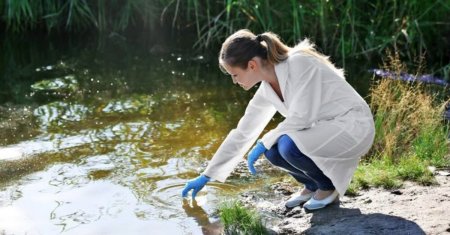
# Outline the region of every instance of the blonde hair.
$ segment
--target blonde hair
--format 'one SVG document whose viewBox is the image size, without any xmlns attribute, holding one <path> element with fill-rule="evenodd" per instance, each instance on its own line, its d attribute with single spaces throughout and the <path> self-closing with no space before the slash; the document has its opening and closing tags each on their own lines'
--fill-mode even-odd
<svg viewBox="0 0 450 235">
<path fill-rule="evenodd" d="M 226 71 L 222 65 L 226 64 L 230 66 L 246 69 L 249 61 L 254 57 L 257 56 L 265 60 L 269 63 L 275 65 L 287 59 L 291 55 L 298 52 L 301 52 L 314 57 L 328 66 L 341 76 L 344 77 L 344 73 L 342 69 L 337 69 L 328 57 L 320 53 L 315 49 L 315 45 L 306 38 L 292 48 L 284 44 L 280 39 L 278 35 L 271 32 L 267 32 L 257 35 L 254 34 L 247 29 L 241 29 L 228 37 L 222 45 L 219 55 L 219 66 L 222 71 Z"/>
</svg>

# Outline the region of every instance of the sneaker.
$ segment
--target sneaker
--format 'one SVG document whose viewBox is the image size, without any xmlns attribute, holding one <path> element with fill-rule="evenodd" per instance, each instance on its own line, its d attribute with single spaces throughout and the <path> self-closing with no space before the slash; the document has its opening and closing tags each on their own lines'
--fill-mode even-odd
<svg viewBox="0 0 450 235">
<path fill-rule="evenodd" d="M 285 206 L 288 208 L 292 208 L 301 205 L 301 204 L 306 202 L 312 198 L 314 194 L 314 192 L 309 193 L 304 195 L 301 195 L 301 192 L 299 192 L 292 194 L 292 196 L 286 201 Z"/>
<path fill-rule="evenodd" d="M 313 197 L 312 197 L 302 206 L 306 209 L 311 210 L 315 210 L 323 208 L 337 200 L 339 195 L 337 191 L 335 189 L 332 194 L 325 198 L 321 200 L 318 200 Z"/>
</svg>

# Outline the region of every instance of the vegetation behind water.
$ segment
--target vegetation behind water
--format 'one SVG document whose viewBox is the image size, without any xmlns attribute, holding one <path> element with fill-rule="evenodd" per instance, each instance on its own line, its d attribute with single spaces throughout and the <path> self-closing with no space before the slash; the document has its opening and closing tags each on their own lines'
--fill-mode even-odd
<svg viewBox="0 0 450 235">
<path fill-rule="evenodd" d="M 231 33 L 241 28 L 248 28 L 256 32 L 271 31 L 276 32 L 291 45 L 306 37 L 312 38 L 324 52 L 336 59 L 341 66 L 345 67 L 350 59 L 370 61 L 375 67 L 386 48 L 397 49 L 403 61 L 412 65 L 415 59 L 424 54 L 431 70 L 441 76 L 449 78 L 450 32 L 450 24 L 448 17 L 450 2 L 446 0 L 426 1 L 368 1 L 340 0 L 336 1 L 320 0 L 294 1 L 243 0 L 205 1 L 194 0 L 180 1 L 169 0 L 149 1 L 145 0 L 109 1 L 102 0 L 96 1 L 74 0 L 61 1 L 45 0 L 34 1 L 30 0 L 12 1 L 1 0 L 0 3 L 1 21 L 8 32 L 22 32 L 36 31 L 79 34 L 80 32 L 102 36 L 117 36 L 130 39 L 139 35 L 151 40 L 165 33 L 180 43 L 188 43 L 198 49 L 217 49 L 225 38 Z"/>
<path fill-rule="evenodd" d="M 411 180 L 427 185 L 434 183 L 434 179 L 430 167 L 441 168 L 450 166 L 448 139 L 448 127 L 443 120 L 443 112 L 447 102 L 437 98 L 438 91 L 446 92 L 420 83 L 408 83 L 401 81 L 400 76 L 407 70 L 400 60 L 398 54 L 388 55 L 388 63 L 384 66 L 387 70 L 396 71 L 388 78 L 378 81 L 371 87 L 370 94 L 371 101 L 370 105 L 374 114 L 376 133 L 374 144 L 366 159 L 358 168 L 349 192 L 354 193 L 356 188 L 366 188 L 370 186 L 381 186 L 387 188 L 395 188 L 401 186 L 403 180 Z"/>
</svg>

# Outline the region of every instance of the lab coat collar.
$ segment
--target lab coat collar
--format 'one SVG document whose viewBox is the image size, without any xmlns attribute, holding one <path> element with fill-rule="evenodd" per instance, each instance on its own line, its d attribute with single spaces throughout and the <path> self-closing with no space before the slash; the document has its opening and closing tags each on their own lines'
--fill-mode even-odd
<svg viewBox="0 0 450 235">
<path fill-rule="evenodd" d="M 284 102 L 280 99 L 269 83 L 264 81 L 262 83 L 265 89 L 267 98 L 274 106 L 283 116 L 286 116 L 288 111 L 286 104 L 287 104 L 286 87 L 287 80 L 288 76 L 288 67 L 287 60 L 285 60 L 275 65 L 275 71 L 280 87 L 281 92 L 284 100 Z"/>
<path fill-rule="evenodd" d="M 287 98 L 286 95 L 286 85 L 288 77 L 288 64 L 287 59 L 275 65 L 275 71 L 280 87 L 281 92 L 284 100 L 286 104 L 286 100 Z"/>
</svg>

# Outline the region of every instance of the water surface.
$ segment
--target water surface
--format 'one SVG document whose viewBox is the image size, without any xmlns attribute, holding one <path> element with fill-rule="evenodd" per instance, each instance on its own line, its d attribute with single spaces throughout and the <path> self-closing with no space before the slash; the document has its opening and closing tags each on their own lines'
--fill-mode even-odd
<svg viewBox="0 0 450 235">
<path fill-rule="evenodd" d="M 0 126 L 2 133 L 0 137 L 0 234 L 143 234 L 150 232 L 158 234 L 200 234 L 206 231 L 218 231 L 216 210 L 219 203 L 234 194 L 258 184 L 257 180 L 242 182 L 237 176 L 227 184 L 212 183 L 200 193 L 195 203 L 181 199 L 180 193 L 186 181 L 198 175 L 228 132 L 236 124 L 252 92 L 246 93 L 234 85 L 201 55 L 177 53 L 158 55 L 136 50 L 114 53 L 114 48 L 104 49 L 92 48 L 69 50 L 47 43 L 33 46 L 13 43 L 2 59 L 2 74 Z M 18 45 L 26 46 L 23 50 L 17 49 Z"/>
</svg>

